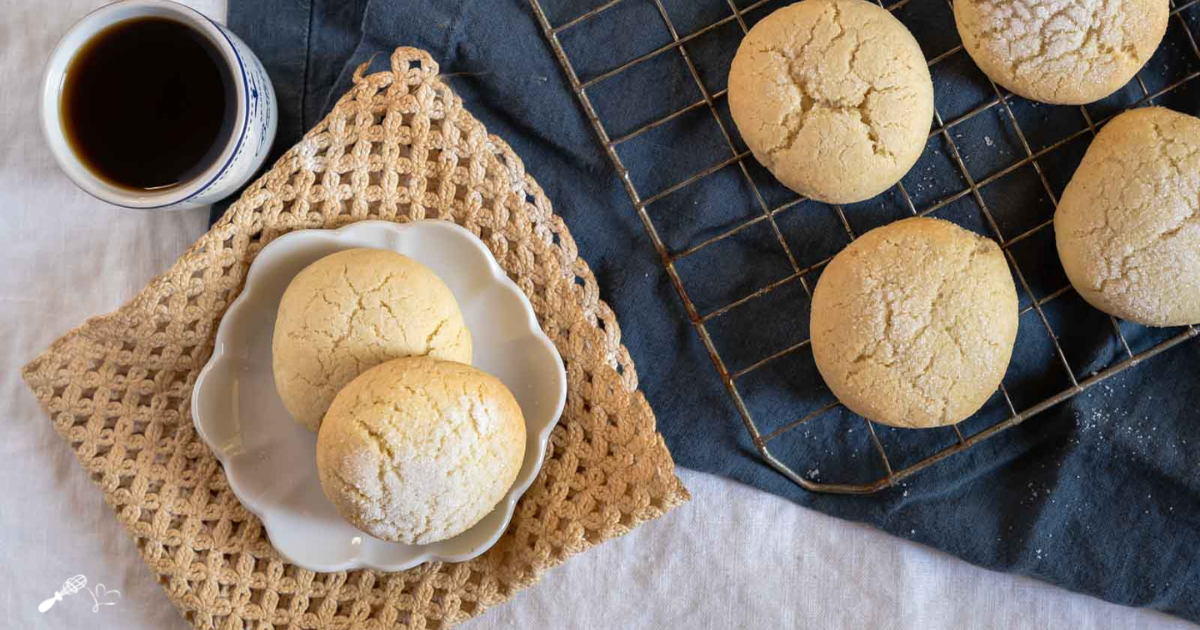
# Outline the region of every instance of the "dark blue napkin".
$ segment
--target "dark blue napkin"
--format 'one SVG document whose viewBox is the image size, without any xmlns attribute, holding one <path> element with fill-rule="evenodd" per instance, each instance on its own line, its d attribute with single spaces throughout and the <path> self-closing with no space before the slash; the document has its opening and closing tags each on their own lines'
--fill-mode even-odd
<svg viewBox="0 0 1200 630">
<path fill-rule="evenodd" d="M 564 218 L 620 322 L 643 388 L 678 464 L 752 484 L 828 514 L 867 523 L 995 570 L 1025 574 L 1119 603 L 1152 607 L 1200 622 L 1200 342 L 1190 340 L 962 454 L 949 458 L 892 489 L 868 496 L 808 494 L 762 463 L 645 230 L 526 1 L 230 0 L 229 24 L 263 59 L 277 90 L 282 114 L 276 152 L 293 144 L 349 86 L 352 69 L 376 55 L 382 69 L 391 50 L 402 45 L 426 48 L 472 113 L 513 146 Z M 750 159 L 751 186 L 735 163 L 647 205 L 647 215 L 670 253 L 685 252 L 763 215 L 755 189 L 776 214 L 677 260 L 681 283 L 704 315 L 790 277 L 796 267 L 809 267 L 838 251 L 849 239 L 835 208 L 797 199 Z M 1050 107 L 1012 98 L 1013 114 L 1033 151 L 1055 147 L 1032 165 L 1010 168 L 1027 154 L 1004 106 L 994 106 L 949 129 L 951 143 L 936 135 L 903 185 L 920 211 L 969 187 L 950 156 L 958 151 L 1006 239 L 1040 226 L 1054 213 L 1046 185 L 1059 195 L 1086 148 L 1090 133 L 1064 142 L 1089 124 L 1079 108 Z M 1052 227 L 1043 227 L 1011 248 L 1029 288 L 1020 287 L 1022 308 L 1049 297 L 1041 307 L 1077 380 L 1110 366 L 1127 355 L 1109 320 L 1070 291 L 1056 257 Z M 617 147 L 643 200 L 744 150 L 719 95 L 716 108 L 735 144 L 732 149 L 707 107 L 698 107 Z M 808 297 L 795 279 L 708 320 L 706 327 L 729 370 L 740 371 L 798 344 L 807 337 Z M 589 96 L 611 137 L 618 138 L 702 97 L 680 53 L 672 49 L 588 88 Z M 821 481 L 865 482 L 884 474 L 863 420 L 834 411 L 784 433 L 770 443 L 772 451 L 804 476 Z M 596 77 L 672 41 L 657 7 L 649 0 L 627 0 L 560 33 L 562 45 L 582 80 Z M 961 49 L 947 2 L 912 0 L 893 11 L 914 32 L 929 58 L 948 55 L 933 66 L 939 114 L 955 121 L 995 99 L 993 89 Z M 769 361 L 736 380 L 745 404 L 764 432 L 773 431 L 831 402 L 805 346 Z M 1017 352 L 1005 383 L 1019 412 L 1072 384 L 1037 309 L 1023 314 Z M 1153 94 L 1200 70 L 1187 30 L 1200 40 L 1200 4 L 1173 16 L 1166 43 L 1140 76 Z M 719 93 L 742 31 L 734 19 L 689 41 L 687 51 L 709 93 Z M 915 432 L 879 428 L 893 466 L 899 469 L 954 441 L 952 431 Z M 684 37 L 731 15 L 725 0 L 661 0 L 678 34 Z M 910 214 L 902 195 L 896 190 L 843 210 L 855 234 Z M 970 193 L 931 213 L 992 236 L 980 205 Z M 551 25 L 561 25 L 605 2 L 598 0 L 542 0 Z M 1152 102 L 1200 115 L 1200 78 L 1169 91 Z M 1141 99 L 1141 87 L 1135 83 L 1088 110 L 1097 121 Z M 1121 324 L 1135 354 L 1180 333 Z M 962 428 L 968 435 L 1010 413 L 999 395 Z M 785 1 L 747 11 L 751 25 Z M 820 269 L 804 277 L 811 287 Z"/>
</svg>

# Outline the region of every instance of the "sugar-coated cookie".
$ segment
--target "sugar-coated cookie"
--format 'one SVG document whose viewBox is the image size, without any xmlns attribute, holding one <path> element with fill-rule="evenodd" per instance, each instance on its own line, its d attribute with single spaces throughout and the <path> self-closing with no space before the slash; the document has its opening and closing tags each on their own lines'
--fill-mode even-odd
<svg viewBox="0 0 1200 630">
<path fill-rule="evenodd" d="M 927 62 L 911 33 L 888 11 L 862 0 L 805 0 L 773 12 L 753 27 L 743 40 L 731 65 L 728 97 L 732 116 L 749 149 L 784 185 L 807 197 L 830 203 L 851 203 L 874 197 L 899 181 L 918 159 L 926 145 L 933 114 L 933 89 Z"/>
<path fill-rule="evenodd" d="M 288 286 L 279 305 L 272 343 L 272 362 L 276 388 L 287 410 L 297 422 L 315 431 L 339 390 L 366 369 L 395 358 L 414 355 L 471 363 L 472 340 L 452 292 L 433 271 L 412 259 L 392 251 L 371 249 L 350 249 L 324 257 L 301 271 Z"/>
<path fill-rule="evenodd" d="M 980 68 L 996 83 L 1026 98 L 1053 104 L 1084 104 L 1103 99 L 1127 84 L 1154 53 L 1166 33 L 1169 11 L 1168 0 L 953 0 L 957 27 L 965 48 Z"/>
<path fill-rule="evenodd" d="M 365 532 L 380 539 L 408 544 L 422 544 L 447 539 L 465 531 L 487 515 L 506 494 L 518 474 L 525 456 L 526 432 L 522 412 L 512 394 L 498 379 L 467 365 L 418 356 L 390 361 L 366 371 L 338 393 L 318 433 L 317 463 L 321 488 L 343 517 Z"/>
<path fill-rule="evenodd" d="M 1096 308 L 1121 318 L 1150 326 L 1175 326 L 1200 323 L 1200 119 L 1162 108 L 1134 109 L 1113 119 L 1097 135 L 1063 194 L 1054 221 L 1058 253 L 1070 282 L 1083 298 Z"/>
<path fill-rule="evenodd" d="M 1018 328 L 1017 294 L 1004 254 L 995 242 L 940 219 L 909 218 L 873 230 L 852 242 L 829 263 L 814 290 L 811 319 L 811 343 L 816 365 L 830 389 L 847 408 L 871 420 L 898 427 L 923 428 L 953 424 L 974 414 L 997 390 L 1009 364 Z"/>
</svg>

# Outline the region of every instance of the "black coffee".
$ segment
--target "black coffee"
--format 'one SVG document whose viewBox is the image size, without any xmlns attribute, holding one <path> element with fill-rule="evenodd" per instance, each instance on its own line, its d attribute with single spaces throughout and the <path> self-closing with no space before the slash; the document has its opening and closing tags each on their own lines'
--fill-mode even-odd
<svg viewBox="0 0 1200 630">
<path fill-rule="evenodd" d="M 115 24 L 98 33 L 75 54 L 67 69 L 60 102 L 60 116 L 70 146 L 93 173 L 111 184 L 130 189 L 160 189 L 187 182 L 212 164 L 231 138 L 235 94 L 232 79 L 216 48 L 200 34 L 180 22 L 155 17 L 139 18 Z"/>
</svg>

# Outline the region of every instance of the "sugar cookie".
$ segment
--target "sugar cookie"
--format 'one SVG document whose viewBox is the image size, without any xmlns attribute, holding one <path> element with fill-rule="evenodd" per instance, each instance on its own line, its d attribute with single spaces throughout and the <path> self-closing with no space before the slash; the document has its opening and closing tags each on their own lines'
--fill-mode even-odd
<svg viewBox="0 0 1200 630">
<path fill-rule="evenodd" d="M 1046 103 L 1080 105 L 1103 99 L 1127 84 L 1154 53 L 1166 33 L 1169 11 L 1168 0 L 954 0 L 955 19 L 964 47 L 976 63 L 993 81 L 1019 95 Z"/>
<path fill-rule="evenodd" d="M 1018 325 L 1018 305 L 1015 287 L 1003 252 L 995 242 L 939 219 L 910 218 L 872 230 L 854 241 L 827 265 L 814 292 L 811 319 L 811 339 L 815 363 L 831 390 L 847 408 L 871 420 L 898 427 L 923 428 L 952 424 L 973 415 L 996 391 L 1006 371 L 1015 341 Z"/>
<path fill-rule="evenodd" d="M 297 422 L 314 431 L 339 390 L 364 370 L 394 358 L 418 355 L 471 363 L 472 340 L 452 292 L 434 272 L 412 259 L 390 250 L 350 249 L 322 258 L 301 271 L 288 286 L 279 305 L 272 343 L 272 361 L 276 387 L 286 409 Z"/>
<path fill-rule="evenodd" d="M 728 96 L 732 117 L 750 150 L 783 184 L 805 196 L 829 203 L 853 203 L 878 195 L 899 181 L 918 159 L 926 145 L 933 114 L 933 88 L 926 60 L 913 36 L 893 15 L 878 6 L 861 0 L 805 0 L 774 12 L 752 28 L 739 46 L 730 71 Z"/>
<path fill-rule="evenodd" d="M 523 463 L 527 435 L 522 412 L 511 392 L 497 379 L 468 365 L 422 357 L 410 357 L 387 362 L 362 373 L 337 395 L 320 428 L 317 444 L 317 465 L 322 489 L 341 515 L 361 530 L 380 539 L 408 544 L 422 544 L 447 539 L 465 531 L 489 513 L 508 492 Z"/>
<path fill-rule="evenodd" d="M 1151 326 L 1174 326 L 1200 323 L 1200 119 L 1161 108 L 1134 109 L 1113 119 L 1099 132 L 1067 187 L 1056 212 L 1054 222 L 1058 253 L 1068 277 L 1079 294 L 1094 307 L 1124 319 Z"/>
</svg>

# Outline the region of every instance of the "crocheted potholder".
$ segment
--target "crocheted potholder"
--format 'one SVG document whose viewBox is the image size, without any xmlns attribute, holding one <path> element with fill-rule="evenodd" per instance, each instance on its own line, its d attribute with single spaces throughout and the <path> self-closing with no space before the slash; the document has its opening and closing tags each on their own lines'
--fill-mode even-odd
<svg viewBox="0 0 1200 630">
<path fill-rule="evenodd" d="M 23 370 L 24 378 L 106 498 L 176 606 L 196 628 L 434 628 L 451 626 L 503 601 L 570 556 L 658 516 L 687 499 L 645 399 L 612 311 L 599 297 L 596 281 L 541 189 L 507 145 L 484 128 L 438 78 L 438 65 L 423 51 L 401 47 L 391 57 L 391 71 L 355 77 L 355 87 L 340 99 L 330 114 L 241 195 L 225 216 L 167 271 L 115 313 L 95 318 L 61 338 Z M 261 525 L 234 497 L 218 462 L 197 437 L 188 408 L 195 379 L 211 353 L 215 330 L 227 306 L 239 292 L 250 263 L 265 244 L 289 230 L 337 227 L 364 219 L 407 221 L 429 218 L 453 221 L 477 234 L 531 301 L 542 326 L 562 355 L 568 375 L 568 400 L 539 477 L 520 502 L 508 530 L 495 547 L 477 559 L 459 564 L 430 563 L 398 574 L 367 571 L 316 573 L 289 564 L 274 551 Z"/>
</svg>

